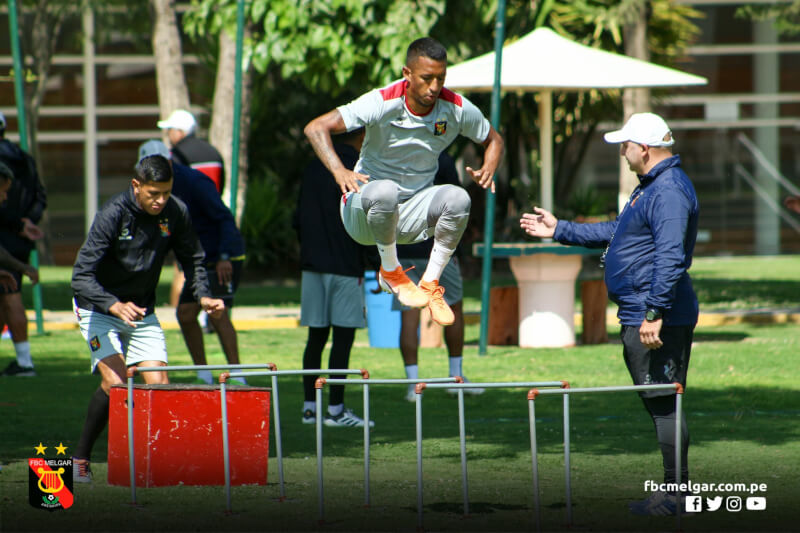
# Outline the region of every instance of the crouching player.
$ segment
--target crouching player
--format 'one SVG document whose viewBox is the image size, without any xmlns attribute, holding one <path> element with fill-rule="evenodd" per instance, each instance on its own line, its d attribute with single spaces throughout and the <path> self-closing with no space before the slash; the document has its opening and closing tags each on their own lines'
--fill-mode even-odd
<svg viewBox="0 0 800 533">
<path fill-rule="evenodd" d="M 166 255 L 172 249 L 183 268 L 197 301 L 211 316 L 218 316 L 224 309 L 223 300 L 211 298 L 204 262 L 205 254 L 193 230 L 186 206 L 171 195 L 173 177 L 169 161 L 159 154 L 142 158 L 135 167 L 135 175 L 128 190 L 114 197 L 97 213 L 88 235 L 78 254 L 73 270 L 72 285 L 74 297 L 73 306 L 81 331 L 91 351 L 91 371 L 101 375 L 102 382 L 90 400 L 84 427 L 73 460 L 73 479 L 77 482 L 91 482 L 89 461 L 93 444 L 108 422 L 110 386 L 125 382 L 127 367 L 133 365 L 145 367 L 165 366 L 167 362 L 165 338 L 155 312 L 155 292 Z M 168 383 L 166 372 L 143 372 L 145 382 L 151 384 Z"/>
</svg>

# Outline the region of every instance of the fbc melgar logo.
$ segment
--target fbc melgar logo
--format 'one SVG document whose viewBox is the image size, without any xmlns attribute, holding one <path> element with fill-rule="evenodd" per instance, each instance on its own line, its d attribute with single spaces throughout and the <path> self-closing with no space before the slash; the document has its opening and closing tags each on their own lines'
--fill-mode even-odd
<svg viewBox="0 0 800 533">
<path fill-rule="evenodd" d="M 66 456 L 66 447 L 61 443 L 57 446 L 52 447 L 55 451 L 55 457 L 48 458 L 45 452 L 50 447 L 44 446 L 41 442 L 34 448 L 37 454 L 44 457 L 28 458 L 29 470 L 29 504 L 36 508 L 49 511 L 54 511 L 66 509 L 72 506 L 74 501 L 73 490 L 73 463 L 71 458 Z"/>
</svg>

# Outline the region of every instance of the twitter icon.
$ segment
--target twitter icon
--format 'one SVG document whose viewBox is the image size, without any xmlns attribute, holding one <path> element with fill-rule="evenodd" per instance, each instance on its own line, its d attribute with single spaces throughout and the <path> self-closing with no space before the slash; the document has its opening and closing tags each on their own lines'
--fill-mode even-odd
<svg viewBox="0 0 800 533">
<path fill-rule="evenodd" d="M 707 510 L 712 512 L 718 510 L 722 506 L 723 500 L 722 496 L 716 496 L 718 497 L 710 498 L 706 497 L 706 506 Z"/>
</svg>

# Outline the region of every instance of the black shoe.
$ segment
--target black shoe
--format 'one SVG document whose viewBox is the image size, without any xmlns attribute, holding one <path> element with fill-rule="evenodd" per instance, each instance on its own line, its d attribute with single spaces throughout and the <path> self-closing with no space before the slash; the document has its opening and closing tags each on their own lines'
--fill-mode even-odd
<svg viewBox="0 0 800 533">
<path fill-rule="evenodd" d="M 6 367 L 0 375 L 6 376 L 27 377 L 34 377 L 37 375 L 33 367 L 21 367 L 15 359 Z"/>
</svg>

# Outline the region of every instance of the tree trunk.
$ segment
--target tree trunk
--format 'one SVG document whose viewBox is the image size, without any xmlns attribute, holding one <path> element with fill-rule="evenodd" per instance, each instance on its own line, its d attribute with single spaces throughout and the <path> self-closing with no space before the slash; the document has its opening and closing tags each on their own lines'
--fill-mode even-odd
<svg viewBox="0 0 800 533">
<path fill-rule="evenodd" d="M 231 193 L 231 177 L 233 170 L 233 165 L 238 163 L 238 180 L 236 194 L 236 219 L 239 224 L 243 212 L 247 182 L 248 159 L 247 155 L 250 124 L 250 97 L 252 86 L 251 68 L 244 68 L 242 75 L 241 112 L 239 138 L 239 153 L 236 162 L 232 156 L 232 143 L 233 135 L 236 46 L 235 39 L 222 30 L 219 39 L 219 54 L 211 124 L 208 141 L 219 150 L 223 158 L 226 172 L 226 182 L 222 197 L 226 203 L 230 203 Z"/>
<path fill-rule="evenodd" d="M 39 113 L 46 91 L 56 45 L 60 36 L 64 21 L 68 13 L 66 4 L 50 3 L 46 0 L 38 0 L 35 8 L 31 28 L 24 25 L 25 16 L 21 18 L 24 24 L 19 25 L 19 41 L 25 43 L 33 61 L 32 69 L 35 74 L 35 82 L 25 86 L 25 113 L 28 153 L 33 157 L 43 185 L 47 188 L 47 183 L 44 175 L 41 171 L 41 160 L 37 137 Z M 39 264 L 52 264 L 52 247 L 48 212 L 45 210 L 42 220 L 38 224 L 45 234 L 45 238 L 36 243 L 40 255 Z M 27 54 L 23 53 L 23 62 Z"/>
<path fill-rule="evenodd" d="M 637 12 L 635 20 L 623 28 L 623 36 L 626 55 L 645 61 L 651 60 L 647 41 L 648 1 L 642 1 L 636 7 Z M 634 113 L 651 111 L 650 98 L 650 88 L 636 88 L 623 90 L 623 113 L 625 122 Z M 630 171 L 625 160 L 621 158 L 620 162 L 618 208 L 621 211 L 638 182 L 638 178 L 634 172 Z"/>
<path fill-rule="evenodd" d="M 165 118 L 176 109 L 184 109 L 189 110 L 190 101 L 182 61 L 182 47 L 176 19 L 173 0 L 150 0 L 153 11 L 154 22 L 152 36 L 152 46 L 156 64 L 156 74 L 158 93 L 160 117 Z"/>
</svg>

